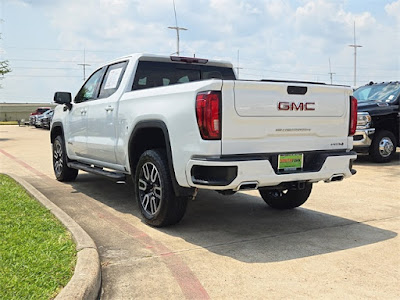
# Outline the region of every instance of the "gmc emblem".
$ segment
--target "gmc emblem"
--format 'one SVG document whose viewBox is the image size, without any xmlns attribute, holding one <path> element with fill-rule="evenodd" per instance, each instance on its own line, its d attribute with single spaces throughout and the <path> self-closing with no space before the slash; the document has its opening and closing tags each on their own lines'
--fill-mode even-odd
<svg viewBox="0 0 400 300">
<path fill-rule="evenodd" d="M 304 102 L 306 103 L 301 102 L 297 103 L 293 102 L 278 102 L 278 110 L 291 111 L 314 111 L 315 109 L 314 104 L 315 106 L 315 102 Z"/>
</svg>

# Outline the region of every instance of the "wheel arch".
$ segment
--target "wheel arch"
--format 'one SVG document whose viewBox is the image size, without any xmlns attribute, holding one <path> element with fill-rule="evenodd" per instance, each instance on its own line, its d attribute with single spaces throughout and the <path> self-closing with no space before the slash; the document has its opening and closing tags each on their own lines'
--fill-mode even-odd
<svg viewBox="0 0 400 300">
<path fill-rule="evenodd" d="M 129 164 L 132 176 L 134 176 L 137 164 L 142 153 L 150 149 L 162 148 L 166 151 L 168 162 L 168 166 L 174 189 L 176 195 L 181 196 L 190 195 L 194 195 L 194 189 L 181 187 L 177 182 L 174 169 L 170 139 L 168 128 L 164 122 L 160 120 L 145 120 L 136 124 L 129 139 L 128 146 L 128 150 Z"/>
<path fill-rule="evenodd" d="M 378 130 L 385 130 L 391 132 L 395 137 L 395 142 L 397 146 L 400 146 L 399 133 L 399 127 L 397 119 L 395 115 L 390 115 L 392 116 L 385 115 L 387 116 L 381 116 L 375 119 L 375 128 Z"/>
<path fill-rule="evenodd" d="M 61 122 L 54 122 L 51 127 L 50 138 L 51 143 L 53 144 L 54 141 L 57 136 L 60 135 L 63 137 L 64 137 L 64 133 L 63 126 Z"/>
</svg>

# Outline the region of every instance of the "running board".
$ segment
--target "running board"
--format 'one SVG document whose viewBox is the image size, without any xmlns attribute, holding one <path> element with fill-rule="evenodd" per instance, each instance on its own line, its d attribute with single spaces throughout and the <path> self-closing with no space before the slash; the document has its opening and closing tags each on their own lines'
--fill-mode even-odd
<svg viewBox="0 0 400 300">
<path fill-rule="evenodd" d="M 85 164 L 77 162 L 71 162 L 67 163 L 68 167 L 76 169 L 81 170 L 98 175 L 104 176 L 110 179 L 118 181 L 124 181 L 126 180 L 126 176 L 122 173 L 118 173 L 110 171 L 106 171 L 100 168 L 90 166 L 90 165 Z"/>
</svg>

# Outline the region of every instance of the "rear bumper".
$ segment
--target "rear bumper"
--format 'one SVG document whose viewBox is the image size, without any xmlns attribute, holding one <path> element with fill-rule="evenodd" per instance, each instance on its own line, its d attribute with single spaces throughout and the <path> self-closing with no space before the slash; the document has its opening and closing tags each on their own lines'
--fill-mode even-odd
<svg viewBox="0 0 400 300">
<path fill-rule="evenodd" d="M 352 168 L 352 161 L 357 158 L 356 152 L 347 152 L 324 152 L 312 153 L 311 158 L 315 166 L 301 171 L 289 173 L 278 173 L 276 169 L 276 162 L 274 162 L 275 154 L 261 155 L 253 158 L 247 157 L 229 157 L 230 158 L 222 157 L 218 158 L 212 157 L 200 157 L 191 159 L 188 163 L 186 169 L 186 174 L 189 185 L 198 188 L 218 190 L 238 190 L 244 187 L 249 187 L 254 188 L 268 186 L 276 186 L 286 182 L 307 182 L 330 181 L 334 178 L 346 178 L 352 176 L 355 172 Z"/>
</svg>

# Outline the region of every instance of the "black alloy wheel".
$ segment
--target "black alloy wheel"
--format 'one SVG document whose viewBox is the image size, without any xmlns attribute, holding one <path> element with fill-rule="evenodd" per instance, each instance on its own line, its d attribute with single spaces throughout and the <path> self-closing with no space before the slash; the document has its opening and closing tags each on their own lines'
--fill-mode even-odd
<svg viewBox="0 0 400 300">
<path fill-rule="evenodd" d="M 152 149 L 144 152 L 140 157 L 136 168 L 136 172 L 134 177 L 135 187 L 135 194 L 140 210 L 145 222 L 151 226 L 160 227 L 176 224 L 182 219 L 185 213 L 189 197 L 177 196 L 175 194 L 168 164 L 168 160 L 164 149 Z"/>
<path fill-rule="evenodd" d="M 57 136 L 53 143 L 53 167 L 56 178 L 59 181 L 74 181 L 78 174 L 78 170 L 68 167 L 67 164 L 68 159 L 66 154 L 64 140 L 62 136 Z"/>
</svg>

